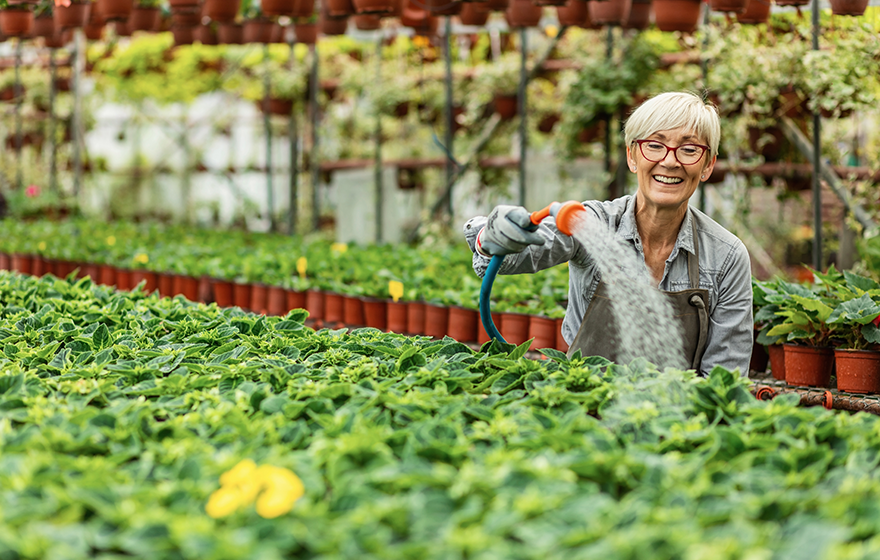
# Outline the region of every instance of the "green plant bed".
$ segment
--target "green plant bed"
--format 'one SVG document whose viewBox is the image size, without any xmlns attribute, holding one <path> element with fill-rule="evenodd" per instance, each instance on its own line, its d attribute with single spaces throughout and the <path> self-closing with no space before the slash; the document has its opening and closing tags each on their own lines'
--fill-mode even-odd
<svg viewBox="0 0 880 560">
<path fill-rule="evenodd" d="M 866 513 L 854 524 L 851 512 L 870 512 L 880 497 L 873 459 L 880 440 L 877 417 L 798 408 L 796 395 L 762 403 L 749 396 L 748 381 L 717 367 L 706 380 L 681 371 L 659 371 L 642 360 L 616 367 L 599 358 L 567 358 L 552 350 L 542 362 L 523 358 L 526 348 L 492 344 L 479 353 L 449 339 L 433 341 L 363 329 L 349 333 L 305 328 L 303 311 L 272 318 L 134 293 L 115 293 L 84 280 L 35 279 L 0 272 L 0 482 L 4 505 L 0 525 L 0 553 L 11 558 L 141 557 L 145 558 L 338 557 L 377 558 L 706 558 L 785 557 L 808 543 L 823 558 L 870 558 L 880 551 L 879 528 Z"/>
</svg>

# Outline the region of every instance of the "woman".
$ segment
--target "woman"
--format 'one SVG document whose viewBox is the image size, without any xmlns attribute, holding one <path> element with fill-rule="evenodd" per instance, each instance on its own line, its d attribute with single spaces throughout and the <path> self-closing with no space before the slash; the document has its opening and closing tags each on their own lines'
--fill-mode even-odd
<svg viewBox="0 0 880 560">
<path fill-rule="evenodd" d="M 687 203 L 701 182 L 709 177 L 716 161 L 721 130 L 716 109 L 692 93 L 671 92 L 651 98 L 634 111 L 624 126 L 629 170 L 638 178 L 638 192 L 610 201 L 584 201 L 588 220 L 606 225 L 613 235 L 628 245 L 646 269 L 652 285 L 661 291 L 674 309 L 675 320 L 681 325 L 685 360 L 703 376 L 719 365 L 747 376 L 753 340 L 751 273 L 748 253 L 741 240 Z M 500 271 L 504 274 L 534 272 L 569 261 L 570 269 L 569 307 L 561 330 L 572 351 L 580 349 L 583 355 L 601 355 L 612 359 L 626 354 L 620 340 L 607 325 L 615 320 L 610 299 L 589 247 L 557 231 L 552 219 L 546 219 L 535 232 L 528 231 L 529 213 L 521 207 L 498 206 L 487 217 L 477 217 L 465 223 L 465 235 L 474 254 L 474 270 L 482 277 L 492 255 L 509 254 Z"/>
</svg>

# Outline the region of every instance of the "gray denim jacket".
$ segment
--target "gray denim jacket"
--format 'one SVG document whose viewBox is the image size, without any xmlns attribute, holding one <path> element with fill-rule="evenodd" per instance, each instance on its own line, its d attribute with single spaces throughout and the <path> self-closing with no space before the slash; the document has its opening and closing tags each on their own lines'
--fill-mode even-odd
<svg viewBox="0 0 880 560">
<path fill-rule="evenodd" d="M 747 376 L 753 342 L 751 270 L 748 252 L 742 241 L 696 208 L 689 208 L 666 266 L 658 289 L 665 291 L 680 291 L 690 288 L 685 251 L 694 252 L 691 221 L 695 220 L 700 249 L 700 287 L 709 291 L 709 330 L 707 347 L 703 356 L 700 373 L 705 375 L 717 364 L 734 371 L 738 367 L 742 376 Z M 531 245 L 520 254 L 507 256 L 500 270 L 501 274 L 532 273 L 569 261 L 570 280 L 568 309 L 562 327 L 563 338 L 570 344 L 574 339 L 600 279 L 596 266 L 585 247 L 578 241 L 557 231 L 552 217 L 543 221 L 538 230 L 546 240 L 542 246 Z M 635 220 L 635 196 L 628 195 L 612 201 L 588 201 L 583 204 L 595 217 L 604 222 L 623 239 L 629 241 L 644 264 L 644 253 Z M 486 216 L 471 218 L 464 226 L 465 237 L 474 254 L 473 267 L 478 276 L 483 277 L 490 259 L 474 251 L 476 235 L 486 225 Z"/>
</svg>

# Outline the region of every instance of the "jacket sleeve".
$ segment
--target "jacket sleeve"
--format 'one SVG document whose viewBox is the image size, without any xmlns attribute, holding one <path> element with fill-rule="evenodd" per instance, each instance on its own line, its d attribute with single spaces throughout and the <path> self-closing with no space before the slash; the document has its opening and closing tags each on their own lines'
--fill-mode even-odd
<svg viewBox="0 0 880 560">
<path fill-rule="evenodd" d="M 741 376 L 748 376 L 754 336 L 754 332 L 750 260 L 746 247 L 739 241 L 731 250 L 722 269 L 723 273 L 718 283 L 718 301 L 709 318 L 708 342 L 700 366 L 700 374 L 707 375 L 715 365 L 720 365 L 732 371 L 739 369 Z"/>
<path fill-rule="evenodd" d="M 523 252 L 507 256 L 499 271 L 500 274 L 513 274 L 532 273 L 558 265 L 573 259 L 583 251 L 583 247 L 577 240 L 558 231 L 552 218 L 547 218 L 538 226 L 538 232 L 545 240 L 543 245 L 530 245 Z M 466 240 L 473 254 L 473 269 L 481 279 L 484 275 L 491 258 L 478 253 L 475 248 L 477 234 L 485 225 L 488 217 L 478 216 L 467 221 L 463 228 Z"/>
</svg>

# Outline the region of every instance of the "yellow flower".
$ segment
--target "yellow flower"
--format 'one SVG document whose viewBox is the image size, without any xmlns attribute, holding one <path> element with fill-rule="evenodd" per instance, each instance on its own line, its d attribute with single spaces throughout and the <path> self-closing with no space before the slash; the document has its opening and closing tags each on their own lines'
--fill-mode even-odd
<svg viewBox="0 0 880 560">
<path fill-rule="evenodd" d="M 138 263 L 145 264 L 149 263 L 149 258 L 147 254 L 143 253 L 139 253 L 134 257 L 134 261 Z"/>
<path fill-rule="evenodd" d="M 220 483 L 224 486 L 233 486 L 242 484 L 254 478 L 258 467 L 254 461 L 250 459 L 244 459 L 235 466 L 220 477 Z"/>
<path fill-rule="evenodd" d="M 301 277 L 305 278 L 306 273 L 308 264 L 307 258 L 303 256 L 298 259 L 296 263 L 296 267 L 297 271 Z"/>
<path fill-rule="evenodd" d="M 548 25 L 544 30 L 547 37 L 548 37 L 552 38 L 557 36 L 559 31 L 556 25 Z"/>
<path fill-rule="evenodd" d="M 404 292 L 404 286 L 402 282 L 391 280 L 393 281 L 389 281 L 389 294 L 393 299 L 394 302 L 396 302 L 403 296 Z"/>
<path fill-rule="evenodd" d="M 256 501 L 256 510 L 259 515 L 265 518 L 274 518 L 290 511 L 294 506 L 296 501 L 304 495 L 304 486 L 299 478 L 290 470 L 263 464 L 258 470 L 258 475 L 265 489 Z"/>
<path fill-rule="evenodd" d="M 425 47 L 430 45 L 430 40 L 426 37 L 417 35 L 413 37 L 412 42 L 414 46 L 419 47 Z"/>
<path fill-rule="evenodd" d="M 332 250 L 339 253 L 345 253 L 347 250 L 347 244 L 343 243 L 333 243 L 331 246 L 331 250 Z"/>
<path fill-rule="evenodd" d="M 40 242 L 38 245 L 39 252 L 40 251 L 45 251 L 47 247 L 46 243 L 44 242 Z"/>
<path fill-rule="evenodd" d="M 110 246 L 112 246 L 116 244 L 116 240 L 115 236 L 111 235 L 106 238 L 106 244 Z"/>
<path fill-rule="evenodd" d="M 227 516 L 233 513 L 242 505 L 241 494 L 237 488 L 224 486 L 213 493 L 210 497 L 205 509 L 206 513 L 211 517 L 216 519 Z"/>
</svg>

